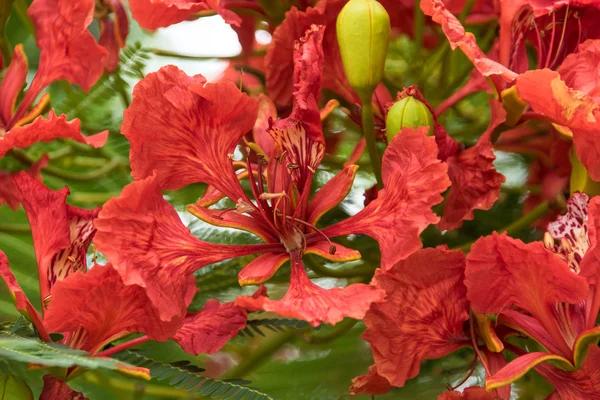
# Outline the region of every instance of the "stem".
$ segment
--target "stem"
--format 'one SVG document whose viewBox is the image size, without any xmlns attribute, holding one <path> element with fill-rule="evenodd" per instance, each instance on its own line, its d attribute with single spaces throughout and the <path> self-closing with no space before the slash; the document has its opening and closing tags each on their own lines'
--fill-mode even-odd
<svg viewBox="0 0 600 400">
<path fill-rule="evenodd" d="M 284 345 L 293 339 L 299 332 L 299 330 L 288 330 L 271 338 L 254 351 L 251 355 L 245 358 L 239 365 L 228 372 L 223 377 L 219 378 L 222 380 L 240 378 L 248 375 L 253 370 L 270 359 L 272 355 Z"/>
<path fill-rule="evenodd" d="M 371 101 L 371 94 L 368 97 L 362 100 L 362 126 L 366 141 L 369 155 L 374 174 L 377 180 L 377 186 L 379 190 L 383 189 L 383 183 L 381 171 L 381 159 L 377 148 L 374 130 L 374 122 L 373 109 Z"/>
<path fill-rule="evenodd" d="M 321 335 L 307 334 L 304 339 L 307 343 L 312 344 L 325 344 L 330 342 L 342 336 L 349 331 L 360 321 L 355 319 L 348 318 L 337 324 L 333 331 L 325 335 Z"/>
<path fill-rule="evenodd" d="M 74 192 L 69 197 L 72 202 L 77 203 L 103 203 L 109 200 L 114 197 L 118 197 L 120 194 L 120 192 Z"/>
<path fill-rule="evenodd" d="M 95 357 L 109 357 L 120 352 L 129 348 L 146 342 L 150 340 L 149 336 L 144 335 L 144 336 L 139 337 L 120 344 L 107 349 L 96 354 L 95 353 Z"/>
<path fill-rule="evenodd" d="M 462 25 L 464 25 L 467 17 L 473 7 L 475 3 L 475 0 L 468 0 L 458 17 L 458 18 Z"/>
<path fill-rule="evenodd" d="M 15 0 L 14 4 L 14 8 L 19 18 L 28 31 L 33 35 L 35 35 L 35 28 L 32 22 L 27 13 L 28 5 L 26 0 Z"/>
<path fill-rule="evenodd" d="M 551 209 L 550 204 L 547 200 L 537 205 L 534 209 L 529 212 L 505 227 L 496 232 L 501 233 L 506 232 L 508 235 L 512 236 L 528 226 L 533 222 L 537 220 L 547 214 Z M 462 250 L 468 252 L 475 241 L 475 239 L 459 246 L 457 248 Z"/>
<path fill-rule="evenodd" d="M 116 378 L 110 378 L 102 379 L 98 377 L 99 373 L 90 371 L 82 376 L 80 379 L 84 379 L 86 381 L 96 385 L 102 384 L 104 382 L 108 383 L 113 388 L 135 393 L 143 389 L 145 394 L 151 396 L 155 396 L 173 398 L 189 399 L 190 395 L 188 392 L 170 387 L 130 381 Z"/>
<path fill-rule="evenodd" d="M 423 44 L 423 35 L 425 19 L 424 13 L 420 10 L 420 0 L 415 0 L 414 11 L 414 27 L 413 31 L 414 39 L 416 50 L 416 55 L 420 54 Z"/>
<path fill-rule="evenodd" d="M 1 54 L 3 58 L 4 66 L 8 66 L 10 62 L 12 54 L 12 50 L 9 42 L 6 36 L 6 27 L 7 21 L 11 13 L 13 0 L 3 0 L 0 4 L 0 48 Z"/>
<path fill-rule="evenodd" d="M 0 223 L 0 231 L 4 232 L 13 233 L 29 233 L 31 230 L 29 225 L 27 224 L 9 223 Z"/>
<path fill-rule="evenodd" d="M 228 56 L 201 56 L 180 54 L 175 52 L 154 48 L 156 49 L 152 49 L 153 53 L 159 56 L 173 57 L 185 59 L 202 60 L 217 60 L 221 59 L 232 60 L 242 60 L 242 55 Z"/>
</svg>

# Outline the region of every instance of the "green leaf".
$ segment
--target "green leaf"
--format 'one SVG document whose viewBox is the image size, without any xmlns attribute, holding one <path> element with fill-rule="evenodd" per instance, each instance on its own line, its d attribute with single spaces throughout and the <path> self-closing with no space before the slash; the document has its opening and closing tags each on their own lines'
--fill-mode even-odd
<svg viewBox="0 0 600 400">
<path fill-rule="evenodd" d="M 203 396 L 209 396 L 214 399 L 229 399 L 235 395 L 234 399 L 245 400 L 251 399 L 262 400 L 274 400 L 275 398 L 266 394 L 262 393 L 255 389 L 247 386 L 251 381 L 239 380 L 220 380 L 206 377 L 200 374 L 205 370 L 187 361 L 179 361 L 172 363 L 164 363 L 156 361 L 142 355 L 138 352 L 127 350 L 117 354 L 115 357 L 124 362 L 138 366 L 143 366 L 150 369 L 151 379 L 164 380 L 170 379 L 169 385 L 175 385 L 176 388 L 194 392 Z"/>
<path fill-rule="evenodd" d="M 122 370 L 130 365 L 128 365 L 119 360 L 108 358 L 89 357 L 85 351 L 75 350 L 61 344 L 42 342 L 36 339 L 25 338 L 12 334 L 3 331 L 0 335 L 0 357 L 15 361 L 67 368 L 76 366 L 88 369 L 98 369 L 102 368 L 112 370 Z"/>
<path fill-rule="evenodd" d="M 266 336 L 260 328 L 263 327 L 274 332 L 281 332 L 287 329 L 301 329 L 310 325 L 305 321 L 295 319 L 277 318 L 264 318 L 262 319 L 250 319 L 248 320 L 245 328 L 238 333 L 239 336 L 245 336 L 254 337 L 255 332 L 262 336 Z"/>
</svg>

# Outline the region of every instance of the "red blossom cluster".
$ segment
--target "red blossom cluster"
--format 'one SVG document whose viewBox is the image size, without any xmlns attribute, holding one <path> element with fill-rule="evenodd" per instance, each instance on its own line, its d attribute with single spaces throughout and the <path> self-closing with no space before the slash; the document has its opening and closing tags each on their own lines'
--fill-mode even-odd
<svg viewBox="0 0 600 400">
<path fill-rule="evenodd" d="M 208 82 L 203 75 L 189 76 L 172 64 L 150 73 L 137 83 L 120 131 L 129 140 L 132 183 L 98 209 L 86 210 L 66 204 L 69 189 L 51 190 L 41 182 L 47 156 L 20 173 L 0 172 L 0 201 L 17 210 L 22 205 L 30 222 L 39 274 L 41 312 L 27 299 L 0 250 L 0 272 L 20 312 L 32 323 L 41 340 L 51 342 L 50 333 L 62 333 L 62 343 L 96 357 L 108 357 L 143 342 L 174 340 L 189 354 L 216 353 L 246 325 L 248 313 L 259 310 L 306 321 L 311 325 L 336 324 L 348 317 L 365 321 L 363 337 L 371 346 L 374 364 L 365 375 L 353 379 L 352 394 L 383 394 L 418 376 L 423 360 L 439 359 L 465 347 L 474 351 L 472 372 L 479 362 L 485 371 L 485 386 L 442 392 L 439 399 L 510 399 L 510 385 L 534 369 L 554 386 L 553 399 L 600 399 L 600 326 L 600 254 L 597 246 L 600 215 L 600 200 L 585 182 L 600 181 L 600 2 L 594 0 L 480 1 L 421 0 L 420 7 L 428 19 L 425 47 L 448 45 L 433 34 L 439 25 L 451 48 L 461 49 L 475 68 L 462 87 L 433 106 L 415 84 L 397 92 L 395 102 L 410 96 L 424 104 L 433 117 L 433 127 L 404 127 L 388 142 L 383 128 L 394 97 L 382 82 L 366 106 L 347 79 L 336 34 L 336 20 L 347 0 L 302 1 L 284 11 L 253 0 L 129 0 L 130 13 L 141 27 L 151 30 L 217 12 L 237 32 L 244 52 L 218 82 Z M 0 86 L 0 158 L 37 143 L 67 138 L 101 148 L 109 132 L 82 136 L 79 121 L 56 115 L 44 90 L 52 83 L 63 79 L 88 91 L 103 74 L 116 71 L 129 29 L 128 15 L 120 0 L 34 0 L 27 13 L 35 26 L 40 56 L 38 70 L 22 96 L 29 67 L 22 46 L 17 44 Z M 546 226 L 543 240 L 527 244 L 502 232 L 479 238 L 469 248 L 423 247 L 421 235 L 429 226 L 445 233 L 460 228 L 479 211 L 490 210 L 499 198 L 505 178 L 494 166 L 496 150 L 537 155 L 528 182 L 542 185 L 541 193 L 526 200 L 525 209 L 553 200 L 571 184 L 568 212 Z M 317 172 L 330 149 L 323 122 L 341 102 L 349 120 L 366 129 L 357 112 L 373 108 L 381 153 L 381 184 L 368 192 L 363 210 L 323 227 L 322 217 L 343 202 L 352 187 L 366 142 L 360 140 L 344 168 L 315 191 Z M 305 255 L 318 255 L 320 263 L 361 260 L 361 252 L 332 240 L 363 234 L 377 241 L 381 258 L 371 281 L 326 289 L 311 281 L 305 265 Z M 240 296 L 228 304 L 209 299 L 199 312 L 187 312 L 197 290 L 195 272 L 213 263 L 250 255 L 256 256 L 238 272 L 239 285 L 260 285 L 253 296 Z M 259 239 L 247 244 L 216 244 L 195 238 L 162 193 L 197 183 L 207 184 L 206 193 L 186 210 L 206 224 L 249 232 Z M 489 92 L 490 119 L 487 128 L 469 148 L 457 141 L 445 129 L 441 115 L 474 92 Z M 395 36 L 413 32 L 414 1 L 382 0 Z M 58 377 L 46 375 L 41 399 L 81 398 L 64 383 L 84 371 L 74 366 Z M 487 55 L 460 22 L 477 23 L 498 20 L 499 35 Z M 264 285 L 289 261 L 291 266 L 288 288 L 283 298 L 271 299 Z M 257 21 L 267 21 L 273 38 L 263 55 L 254 40 Z M 148 369 L 123 365 L 121 373 L 149 378 Z M 264 74 L 264 82 L 235 68 L 243 63 Z M 88 252 L 91 243 L 108 261 L 101 266 Z M 98 41 L 88 28 L 95 19 L 101 28 Z M 537 351 L 521 344 L 525 338 L 540 345 Z M 457 17 L 469 2 L 469 13 Z"/>
</svg>

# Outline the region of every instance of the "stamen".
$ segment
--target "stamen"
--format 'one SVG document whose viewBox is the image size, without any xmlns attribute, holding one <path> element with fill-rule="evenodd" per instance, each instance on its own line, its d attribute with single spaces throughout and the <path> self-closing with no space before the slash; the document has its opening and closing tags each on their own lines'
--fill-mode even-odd
<svg viewBox="0 0 600 400">
<path fill-rule="evenodd" d="M 473 348 L 476 354 L 476 358 L 479 358 L 486 373 L 486 376 L 491 376 L 490 371 L 479 349 L 479 346 L 477 342 L 477 337 L 475 331 L 475 318 L 472 312 L 470 312 L 469 325 L 470 323 L 470 331 Z"/>
<path fill-rule="evenodd" d="M 552 34 L 549 47 L 548 50 L 546 59 L 545 64 L 544 63 L 545 68 L 549 68 L 549 65 L 551 54 L 553 50 L 554 40 L 555 38 L 556 14 L 555 12 L 551 12 L 552 16 L 552 25 L 551 23 Z"/>
<path fill-rule="evenodd" d="M 329 244 L 330 246 L 330 251 L 329 249 L 330 254 L 334 255 L 337 249 L 336 247 L 327 236 L 325 233 L 313 225 L 305 221 L 289 216 L 286 217 L 294 221 L 302 224 L 312 229 L 317 233 L 323 237 Z"/>
<path fill-rule="evenodd" d="M 541 69 L 541 61 L 543 57 L 543 50 L 542 35 L 538 27 L 534 17 L 532 16 L 531 26 L 532 26 L 536 33 L 536 36 L 538 44 L 538 49 L 539 53 L 537 63 L 537 69 Z"/>
<path fill-rule="evenodd" d="M 453 391 L 460 387 L 461 386 L 471 377 L 475 370 L 476 369 L 478 357 L 476 356 L 475 355 L 472 365 L 469 370 L 466 376 L 457 384 L 453 386 L 449 384 L 446 385 L 449 391 Z"/>
<path fill-rule="evenodd" d="M 250 211 L 239 211 L 240 209 L 240 204 L 244 201 L 240 198 L 237 203 L 237 207 L 233 208 L 229 208 L 222 211 L 221 213 L 217 214 L 213 214 L 212 217 L 218 219 L 223 220 L 223 218 L 222 216 L 227 213 L 233 211 L 237 211 L 242 213 L 244 212 L 248 212 L 253 211 L 255 210 L 251 207 Z"/>
<path fill-rule="evenodd" d="M 567 22 L 569 14 L 569 4 L 567 4 L 566 12 L 564 21 L 563 22 L 563 27 L 559 44 L 554 57 L 551 63 L 551 64 L 547 67 L 552 68 L 556 62 L 562 49 L 563 44 L 566 30 Z"/>
<path fill-rule="evenodd" d="M 553 237 L 552 236 L 549 232 L 545 232 L 544 234 L 543 241 L 544 247 L 550 250 L 553 250 L 555 246 L 555 242 Z"/>
<path fill-rule="evenodd" d="M 263 200 L 269 200 L 277 198 L 279 198 L 287 196 L 288 195 L 284 192 L 274 193 L 263 192 L 265 193 L 260 194 L 259 198 Z"/>
</svg>

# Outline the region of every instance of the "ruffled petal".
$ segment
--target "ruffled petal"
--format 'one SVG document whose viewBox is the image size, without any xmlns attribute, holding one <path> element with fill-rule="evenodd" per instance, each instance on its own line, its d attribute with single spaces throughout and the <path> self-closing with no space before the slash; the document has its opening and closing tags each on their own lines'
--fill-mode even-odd
<svg viewBox="0 0 600 400">
<path fill-rule="evenodd" d="M 220 14 L 228 24 L 241 25 L 241 18 L 234 13 L 222 7 L 219 0 L 208 0 L 204 1 L 190 0 L 130 0 L 130 6 L 133 17 L 144 29 L 155 30 L 161 27 L 166 27 L 183 21 L 202 11 L 213 10 Z"/>
<path fill-rule="evenodd" d="M 192 183 L 199 182 L 208 183 L 235 201 L 241 198 L 246 198 L 235 175 L 229 155 L 233 153 L 242 136 L 252 129 L 257 115 L 257 105 L 255 100 L 242 93 L 233 82 L 223 82 L 203 85 L 205 79 L 200 75 L 189 77 L 175 66 L 167 66 L 154 73 L 149 74 L 135 86 L 132 105 L 125 111 L 122 132 L 131 142 L 130 158 L 133 178 L 140 179 L 152 175 L 154 169 L 158 170 L 158 180 L 163 188 L 175 190 Z"/>
<path fill-rule="evenodd" d="M 328 323 L 334 325 L 346 317 L 362 319 L 372 303 L 382 301 L 384 297 L 383 291 L 374 287 L 362 284 L 353 284 L 343 288 L 324 289 L 311 282 L 300 260 L 293 260 L 290 286 L 285 296 L 279 300 L 272 300 L 263 295 L 257 297 L 241 296 L 236 299 L 235 303 L 240 306 L 249 310 L 262 310 L 276 313 L 282 316 L 305 320 L 313 326 L 317 326 L 322 323 Z"/>
<path fill-rule="evenodd" d="M 580 91 L 569 88 L 561 78 L 558 72 L 547 69 L 524 72 L 516 81 L 516 86 L 520 96 L 536 112 L 545 116 L 553 122 L 562 126 L 563 130 L 572 132 L 576 152 L 579 159 L 586 168 L 593 180 L 600 181 L 600 160 L 597 156 L 600 152 L 600 141 L 597 126 L 600 119 L 600 105 L 589 96 Z"/>
<path fill-rule="evenodd" d="M 465 32 L 464 28 L 455 16 L 451 12 L 446 9 L 442 0 L 421 0 L 421 10 L 427 15 L 432 17 L 433 21 L 441 25 L 452 49 L 459 47 L 471 61 L 477 70 L 484 76 L 497 76 L 507 82 L 512 82 L 518 75 L 499 63 L 489 59 L 478 46 L 474 35 L 468 32 Z"/>
<path fill-rule="evenodd" d="M 284 161 L 288 166 L 294 165 L 290 172 L 293 180 L 300 193 L 304 192 L 325 153 L 325 143 L 318 104 L 320 93 L 322 72 L 324 59 L 322 47 L 323 34 L 324 28 L 313 25 L 302 38 L 296 41 L 294 49 L 294 73 L 293 77 L 294 89 L 294 96 L 292 112 L 288 118 L 272 122 L 269 132 L 279 149 L 286 154 Z"/>
<path fill-rule="evenodd" d="M 36 77 L 42 80 L 44 87 L 54 81 L 64 79 L 74 84 L 80 85 L 87 92 L 101 76 L 104 69 L 103 64 L 108 52 L 98 44 L 87 28 L 92 23 L 94 10 L 94 0 L 63 1 L 57 0 L 35 0 L 29 8 L 28 13 L 36 28 L 36 39 L 38 46 L 41 50 L 40 64 Z M 37 85 L 32 82 L 32 87 Z"/>
<path fill-rule="evenodd" d="M 414 128 L 404 128 L 393 140 L 383 155 L 382 168 L 384 189 L 379 192 L 378 197 L 357 214 L 323 230 L 329 236 L 340 236 L 355 233 L 365 234 L 378 240 L 382 256 L 381 266 L 385 270 L 389 270 L 395 264 L 421 248 L 420 234 L 426 227 L 439 221 L 438 217 L 431 211 L 431 207 L 443 201 L 441 194 L 450 186 L 446 164 L 440 162 L 437 157 L 437 146 L 433 137 L 427 137 L 428 127 Z"/>
<path fill-rule="evenodd" d="M 31 303 L 21 288 L 9 267 L 8 260 L 5 254 L 0 249 L 0 277 L 5 283 L 15 303 L 17 310 L 32 322 L 43 340 L 48 341 L 50 340 L 48 333 L 44 327 L 41 317 L 35 308 Z"/>
<path fill-rule="evenodd" d="M 505 177 L 496 171 L 494 164 L 495 157 L 491 137 L 495 129 L 505 120 L 506 112 L 498 101 L 490 100 L 491 112 L 491 119 L 489 127 L 479 139 L 476 145 L 453 156 L 448 159 L 448 172 L 452 185 L 444 205 L 444 214 L 438 226 L 441 230 L 448 230 L 460 227 L 464 220 L 472 220 L 474 216 L 474 210 L 489 210 L 499 197 L 501 185 L 505 181 Z"/>
<path fill-rule="evenodd" d="M 144 289 L 136 285 L 125 285 L 120 275 L 110 264 L 105 266 L 95 265 L 87 273 L 77 272 L 52 287 L 52 298 L 44 319 L 45 325 L 50 332 L 61 332 L 69 344 L 69 335 L 83 335 L 83 341 L 78 348 L 97 353 L 105 344 L 131 333 L 143 333 L 153 340 L 164 341 L 173 335 L 182 325 L 184 319 L 178 318 L 168 321 L 161 320 L 156 309 L 148 299 Z M 84 329 L 84 334 L 78 331 Z"/>
<path fill-rule="evenodd" d="M 497 313 L 514 305 L 526 311 L 539 321 L 552 337 L 557 347 L 561 348 L 563 355 L 568 356 L 572 352 L 557 327 L 552 311 L 554 305 L 561 302 L 575 304 L 585 299 L 588 292 L 588 283 L 584 277 L 572 273 L 566 263 L 538 242 L 527 244 L 509 237 L 505 233 L 501 235 L 495 234 L 478 240 L 472 247 L 467 259 L 467 266 L 465 283 L 468 289 L 468 296 L 473 310 L 480 313 Z"/>
<path fill-rule="evenodd" d="M 103 146 L 108 137 L 108 131 L 104 131 L 90 136 L 84 136 L 81 132 L 79 119 L 75 119 L 71 121 L 66 121 L 66 115 L 57 116 L 52 109 L 46 118 L 39 116 L 32 123 L 22 126 L 15 127 L 5 134 L 2 140 L 0 140 L 0 158 L 13 148 L 26 148 L 38 142 L 49 142 L 59 138 L 72 139 L 78 142 L 88 144 L 97 148 Z"/>
<path fill-rule="evenodd" d="M 387 393 L 393 388 L 385 378 L 378 374 L 376 364 L 369 367 L 367 374 L 352 379 L 352 384 L 350 388 L 350 393 L 354 395 L 363 394 L 378 395 Z"/>
<path fill-rule="evenodd" d="M 357 165 L 349 165 L 327 182 L 315 195 L 309 204 L 308 215 L 309 216 L 307 221 L 311 224 L 316 225 L 318 221 L 325 213 L 333 208 L 341 202 L 348 194 L 352 186 L 358 167 Z"/>
<path fill-rule="evenodd" d="M 201 311 L 197 313 L 189 314 L 186 317 L 183 325 L 172 338 L 176 342 L 189 354 L 196 355 L 203 353 L 211 354 L 219 350 L 242 329 L 245 328 L 247 319 L 247 312 L 242 308 L 236 305 L 232 302 L 220 304 L 216 299 L 210 299 L 206 303 Z"/>
<path fill-rule="evenodd" d="M 44 303 L 51 290 L 52 286 L 77 270 L 86 270 L 87 263 L 86 256 L 88 248 L 96 231 L 92 222 L 99 212 L 99 208 L 91 210 L 82 209 L 68 205 L 65 201 L 70 191 L 66 187 L 57 191 L 51 190 L 24 172 L 20 172 L 14 179 L 17 192 L 25 210 L 31 227 L 40 283 L 40 293 Z"/>
<path fill-rule="evenodd" d="M 51 375 L 44 375 L 43 379 L 44 383 L 43 389 L 40 395 L 39 400 L 88 400 L 81 392 L 77 392 L 73 390 L 62 380 L 55 377 Z"/>
<path fill-rule="evenodd" d="M 15 211 L 20 207 L 20 197 L 17 191 L 17 189 L 14 183 L 14 177 L 19 173 L 7 173 L 3 171 L 0 171 L 0 206 L 6 204 Z M 45 154 L 27 170 L 24 172 L 41 183 L 43 179 L 40 171 L 47 166 L 49 159 L 47 155 Z"/>
<path fill-rule="evenodd" d="M 17 99 L 26 82 L 28 70 L 28 61 L 22 44 L 18 44 L 14 49 L 12 59 L 0 86 L 0 117 L 5 127 L 9 124 L 15 111 L 15 107 Z"/>
<path fill-rule="evenodd" d="M 468 344 L 469 340 L 463 332 L 463 323 L 469 318 L 465 287 L 463 283 L 465 264 L 464 254 L 458 250 L 449 250 L 442 248 L 430 248 L 421 250 L 397 264 L 391 271 L 377 270 L 372 285 L 385 291 L 387 300 L 380 304 L 374 304 L 364 318 L 366 329 L 362 337 L 370 343 L 378 373 L 389 381 L 390 385 L 402 387 L 407 380 L 418 375 L 421 363 L 424 359 L 435 359 L 443 357 Z"/>
<path fill-rule="evenodd" d="M 561 78 L 569 87 L 582 92 L 589 96 L 598 103 L 600 102 L 600 79 L 598 75 L 598 70 L 600 63 L 600 40 L 590 39 L 579 45 L 577 52 L 568 55 L 557 70 Z"/>
<path fill-rule="evenodd" d="M 263 283 L 270 279 L 286 261 L 290 260 L 290 255 L 285 252 L 280 253 L 267 253 L 260 256 L 250 262 L 239 272 L 238 277 L 239 284 L 242 286 L 249 285 L 255 285 Z"/>
<path fill-rule="evenodd" d="M 163 199 L 159 182 L 156 174 L 144 179 L 136 181 L 125 187 L 120 197 L 109 200 L 104 206 L 95 222 L 98 231 L 94 242 L 97 249 L 106 255 L 127 285 L 135 284 L 145 288 L 151 301 L 159 311 L 163 320 L 169 320 L 178 315 L 185 316 L 186 306 L 184 299 L 189 276 L 198 269 L 212 263 L 234 257 L 263 252 L 262 245 L 234 246 L 221 245 L 204 242 L 194 237 L 181 221 L 178 214 L 168 202 Z"/>
</svg>

